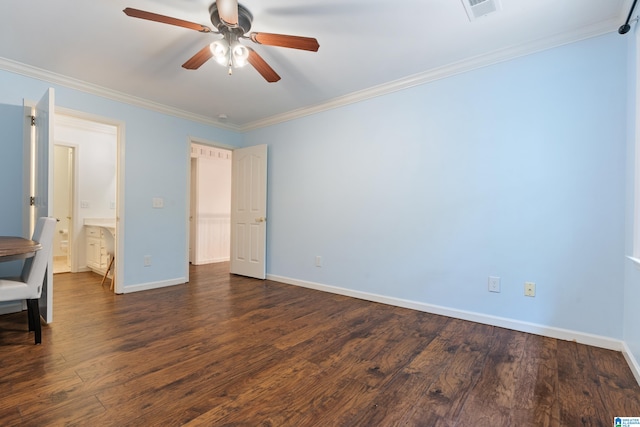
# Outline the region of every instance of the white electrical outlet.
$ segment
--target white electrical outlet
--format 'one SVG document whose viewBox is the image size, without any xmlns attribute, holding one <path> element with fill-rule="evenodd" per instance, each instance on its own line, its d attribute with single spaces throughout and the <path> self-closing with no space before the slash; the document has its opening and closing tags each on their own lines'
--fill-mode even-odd
<svg viewBox="0 0 640 427">
<path fill-rule="evenodd" d="M 531 297 L 535 297 L 536 287 L 535 283 L 531 282 L 525 282 L 524 291 L 525 296 Z"/>
<path fill-rule="evenodd" d="M 152 262 L 152 258 L 151 255 L 146 255 L 144 256 L 144 260 L 143 262 L 145 267 L 151 266 Z"/>
<path fill-rule="evenodd" d="M 322 267 L 322 257 L 320 256 L 316 256 L 315 259 L 315 266 L 318 267 Z"/>
<path fill-rule="evenodd" d="M 489 292 L 493 292 L 497 293 L 501 292 L 500 277 L 489 276 L 488 281 L 488 288 Z"/>
</svg>

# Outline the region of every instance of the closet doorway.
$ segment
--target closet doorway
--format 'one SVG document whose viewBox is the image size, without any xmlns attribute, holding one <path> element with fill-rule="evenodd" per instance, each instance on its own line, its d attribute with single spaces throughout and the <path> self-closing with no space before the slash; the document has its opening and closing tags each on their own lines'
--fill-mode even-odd
<svg viewBox="0 0 640 427">
<path fill-rule="evenodd" d="M 230 261 L 230 237 L 232 157 L 232 150 L 191 142 L 190 172 L 189 263 L 198 265 Z"/>
</svg>

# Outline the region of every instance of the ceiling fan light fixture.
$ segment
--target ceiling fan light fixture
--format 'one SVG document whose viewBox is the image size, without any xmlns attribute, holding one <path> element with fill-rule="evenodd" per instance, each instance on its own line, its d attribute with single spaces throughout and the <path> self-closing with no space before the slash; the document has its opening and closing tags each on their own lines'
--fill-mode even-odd
<svg viewBox="0 0 640 427">
<path fill-rule="evenodd" d="M 260 32 L 250 32 L 254 15 L 236 0 L 215 0 L 209 8 L 210 17 L 215 29 L 193 22 L 132 8 L 125 8 L 123 12 L 128 16 L 140 19 L 162 23 L 210 34 L 221 37 L 209 45 L 203 46 L 198 52 L 181 65 L 186 70 L 196 70 L 212 58 L 221 65 L 227 67 L 228 73 L 232 74 L 233 68 L 242 67 L 249 63 L 269 84 L 279 81 L 280 77 L 256 51 L 239 43 L 239 38 L 248 39 L 257 44 L 317 52 L 319 45 L 315 38 Z M 475 4 L 479 2 L 497 2 L 501 0 L 463 0 Z"/>
<path fill-rule="evenodd" d="M 213 56 L 216 61 L 222 65 L 226 65 L 228 58 L 227 52 L 229 48 L 227 43 L 225 39 L 215 41 L 210 44 L 210 49 Z"/>
</svg>

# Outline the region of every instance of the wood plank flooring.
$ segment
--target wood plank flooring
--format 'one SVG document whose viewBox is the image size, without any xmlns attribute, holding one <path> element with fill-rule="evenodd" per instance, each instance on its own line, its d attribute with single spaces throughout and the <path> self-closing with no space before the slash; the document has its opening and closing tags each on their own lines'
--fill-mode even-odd
<svg viewBox="0 0 640 427">
<path fill-rule="evenodd" d="M 190 284 L 126 295 L 115 295 L 100 285 L 100 276 L 90 273 L 55 275 L 54 324 L 43 327 L 43 345 L 35 346 L 27 328 L 26 312 L 0 316 L 0 426 L 157 426 L 612 426 L 614 416 L 640 416 L 640 390 L 621 353 L 281 284 L 228 275 L 228 263 L 204 266 L 192 267 Z"/>
</svg>

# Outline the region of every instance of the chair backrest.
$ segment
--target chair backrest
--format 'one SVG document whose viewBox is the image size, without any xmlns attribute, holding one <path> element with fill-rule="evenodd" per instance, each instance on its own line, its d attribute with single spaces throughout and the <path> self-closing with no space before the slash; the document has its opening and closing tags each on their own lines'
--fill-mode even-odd
<svg viewBox="0 0 640 427">
<path fill-rule="evenodd" d="M 57 220 L 51 217 L 40 217 L 37 222 L 33 233 L 32 240 L 39 242 L 42 247 L 33 257 L 26 259 L 23 268 L 21 278 L 34 292 L 31 298 L 39 298 L 41 294 L 47 266 L 50 256 L 52 250 L 54 233 Z"/>
</svg>

